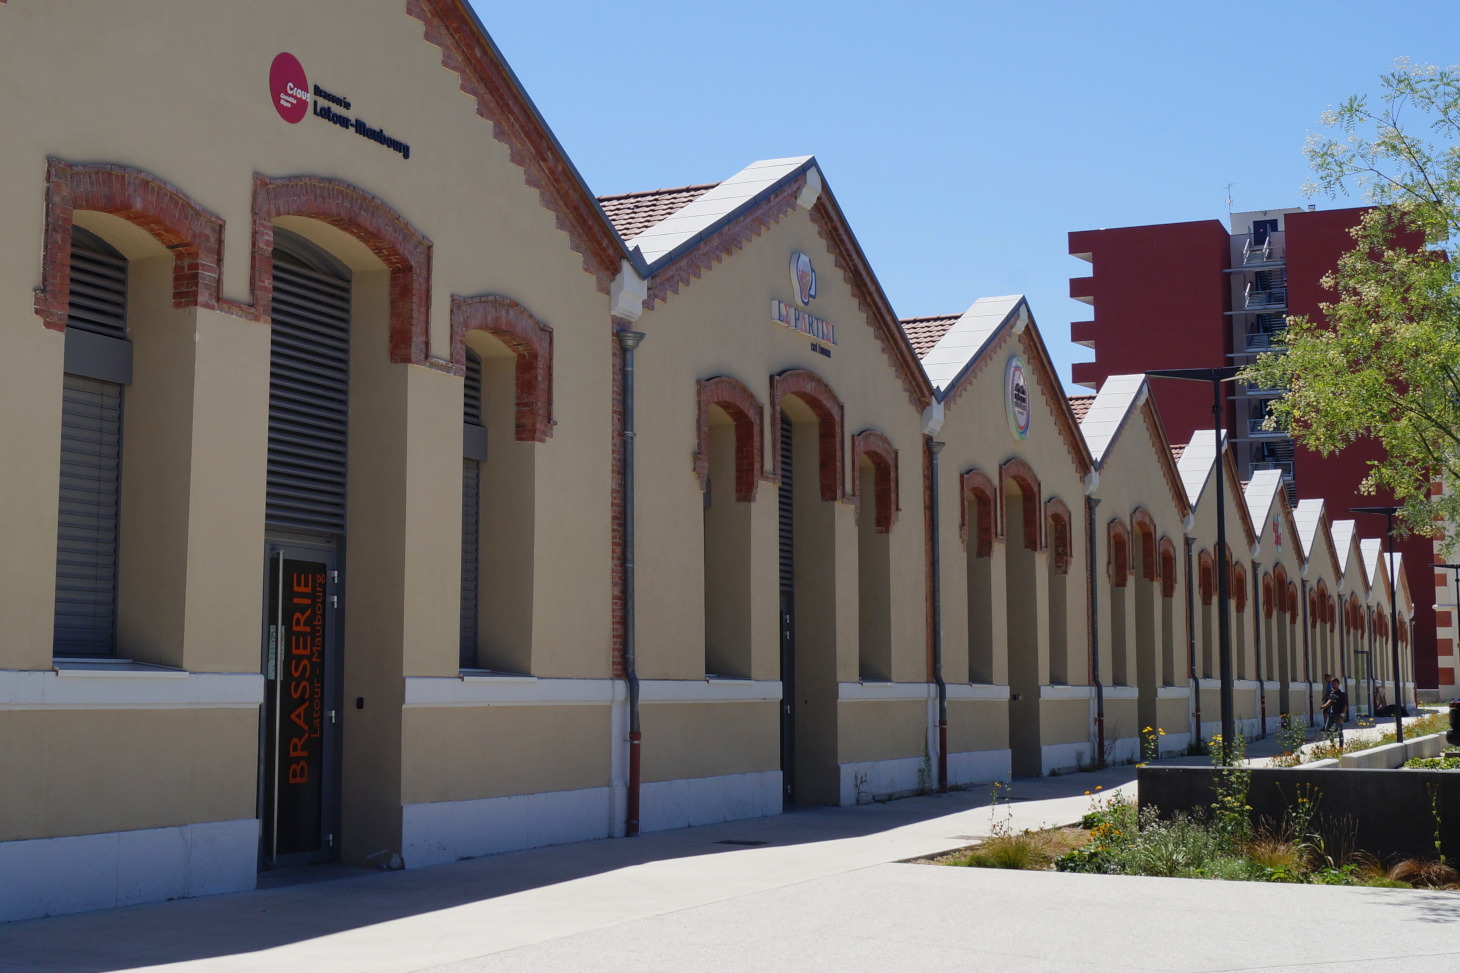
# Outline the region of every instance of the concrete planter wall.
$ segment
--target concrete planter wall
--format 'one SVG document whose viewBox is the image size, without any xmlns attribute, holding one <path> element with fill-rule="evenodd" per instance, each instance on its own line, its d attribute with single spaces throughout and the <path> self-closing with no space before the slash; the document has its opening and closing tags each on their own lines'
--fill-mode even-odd
<svg viewBox="0 0 1460 973">
<path fill-rule="evenodd" d="M 1460 771 L 1446 771 L 1308 767 L 1291 769 L 1262 768 L 1252 770 L 1249 797 L 1253 821 L 1280 823 L 1301 792 L 1312 793 L 1319 805 L 1315 821 L 1329 848 L 1354 847 L 1374 854 L 1387 864 L 1403 858 L 1436 859 L 1435 838 L 1437 827 L 1431 801 L 1433 796 L 1439 815 L 1444 854 L 1449 861 L 1460 860 Z M 1211 767 L 1145 767 L 1138 770 L 1139 803 L 1143 807 L 1156 806 L 1165 818 L 1176 812 L 1209 811 L 1215 797 Z"/>
</svg>

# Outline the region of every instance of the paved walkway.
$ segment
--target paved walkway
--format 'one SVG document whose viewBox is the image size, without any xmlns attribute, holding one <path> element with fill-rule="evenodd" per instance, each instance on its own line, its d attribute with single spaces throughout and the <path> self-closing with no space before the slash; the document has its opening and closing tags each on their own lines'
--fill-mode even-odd
<svg viewBox="0 0 1460 973">
<path fill-rule="evenodd" d="M 1011 801 L 991 809 L 987 789 L 854 808 L 805 810 L 769 818 L 513 853 L 423 869 L 388 873 L 339 870 L 346 877 L 237 894 L 0 925 L 0 970 L 81 973 L 135 969 L 379 973 L 431 970 L 561 970 L 586 971 L 967 969 L 1032 970 L 1350 970 L 1353 961 L 1420 959 L 1428 970 L 1460 970 L 1460 894 L 1402 890 L 1329 888 L 937 868 L 896 862 L 957 847 L 990 831 L 996 819 L 1019 828 L 1072 823 L 1089 807 L 1087 792 L 1133 787 L 1134 769 L 1122 768 L 1014 783 Z M 1272 749 L 1272 741 L 1257 742 L 1254 757 Z"/>
</svg>

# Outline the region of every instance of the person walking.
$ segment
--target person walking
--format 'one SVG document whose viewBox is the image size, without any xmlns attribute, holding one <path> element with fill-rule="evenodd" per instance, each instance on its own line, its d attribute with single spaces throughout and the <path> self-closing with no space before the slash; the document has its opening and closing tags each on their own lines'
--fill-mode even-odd
<svg viewBox="0 0 1460 973">
<path fill-rule="evenodd" d="M 1336 734 L 1339 745 L 1343 746 L 1343 725 L 1347 718 L 1348 701 L 1346 692 L 1342 689 L 1339 678 L 1331 675 L 1325 675 L 1326 688 L 1321 708 L 1325 718 L 1324 733 L 1329 736 Z"/>
</svg>

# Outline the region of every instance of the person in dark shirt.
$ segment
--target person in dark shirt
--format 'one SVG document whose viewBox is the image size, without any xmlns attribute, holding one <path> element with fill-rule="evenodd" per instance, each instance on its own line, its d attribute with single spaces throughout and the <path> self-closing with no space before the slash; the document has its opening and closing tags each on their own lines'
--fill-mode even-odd
<svg viewBox="0 0 1460 973">
<path fill-rule="evenodd" d="M 1339 744 L 1343 745 L 1343 725 L 1347 718 L 1348 702 L 1347 694 L 1341 687 L 1339 678 L 1329 675 L 1325 675 L 1326 689 L 1323 697 L 1322 710 L 1325 718 L 1324 733 L 1329 736 L 1336 733 Z"/>
</svg>

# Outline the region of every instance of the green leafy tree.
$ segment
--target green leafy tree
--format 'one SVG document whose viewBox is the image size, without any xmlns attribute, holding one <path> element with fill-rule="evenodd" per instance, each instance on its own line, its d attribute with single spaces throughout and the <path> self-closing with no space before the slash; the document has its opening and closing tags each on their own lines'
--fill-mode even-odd
<svg viewBox="0 0 1460 973">
<path fill-rule="evenodd" d="M 1321 118 L 1326 131 L 1310 137 L 1305 152 L 1316 177 L 1305 189 L 1310 193 L 1361 195 L 1375 205 L 1352 232 L 1356 245 L 1322 281 L 1335 297 L 1322 305 L 1323 319 L 1289 318 L 1284 350 L 1263 355 L 1242 377 L 1253 384 L 1288 389 L 1272 408 L 1268 426 L 1287 429 L 1297 442 L 1326 455 L 1365 438 L 1379 442 L 1385 457 L 1372 463 L 1362 492 L 1390 492 L 1404 506 L 1401 527 L 1422 533 L 1435 533 L 1437 517 L 1456 523 L 1460 514 L 1460 258 L 1460 69 L 1399 62 L 1382 79 L 1379 97 L 1354 96 Z M 1443 475 L 1454 491 L 1445 497 L 1431 497 L 1430 480 Z"/>
</svg>

